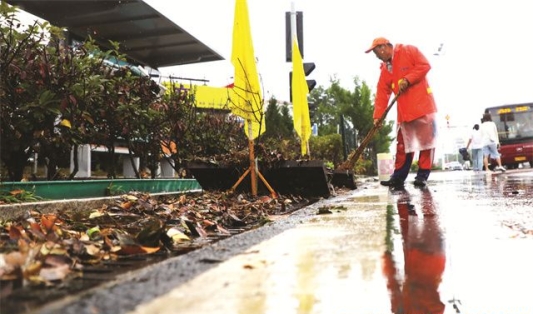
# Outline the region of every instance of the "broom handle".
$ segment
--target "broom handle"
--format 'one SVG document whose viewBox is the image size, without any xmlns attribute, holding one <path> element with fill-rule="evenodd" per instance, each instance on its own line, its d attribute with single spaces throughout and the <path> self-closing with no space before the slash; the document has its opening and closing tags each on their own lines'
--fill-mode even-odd
<svg viewBox="0 0 533 314">
<path fill-rule="evenodd" d="M 369 131 L 361 143 L 348 157 L 346 161 L 341 164 L 338 168 L 341 170 L 352 170 L 356 162 L 374 135 L 382 126 L 383 121 L 385 120 L 386 116 L 390 110 L 396 102 L 398 97 L 399 97 L 400 93 L 397 93 L 391 102 L 387 107 L 382 115 Z"/>
</svg>

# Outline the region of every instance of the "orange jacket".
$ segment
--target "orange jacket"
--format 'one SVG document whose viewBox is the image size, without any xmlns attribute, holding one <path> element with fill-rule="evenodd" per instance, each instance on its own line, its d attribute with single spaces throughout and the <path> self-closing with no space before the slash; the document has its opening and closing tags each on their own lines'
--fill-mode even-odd
<svg viewBox="0 0 533 314">
<path fill-rule="evenodd" d="M 431 89 L 426 78 L 426 75 L 431 67 L 424 55 L 415 46 L 398 44 L 394 48 L 394 52 L 392 60 L 392 73 L 388 72 L 386 63 L 381 63 L 381 72 L 377 87 L 377 93 L 375 101 L 374 115 L 374 119 L 379 119 L 388 105 L 391 93 L 398 93 L 398 82 L 403 78 L 407 79 L 411 85 L 397 98 L 397 121 L 398 123 L 411 121 L 431 113 L 437 112 L 436 106 Z"/>
</svg>

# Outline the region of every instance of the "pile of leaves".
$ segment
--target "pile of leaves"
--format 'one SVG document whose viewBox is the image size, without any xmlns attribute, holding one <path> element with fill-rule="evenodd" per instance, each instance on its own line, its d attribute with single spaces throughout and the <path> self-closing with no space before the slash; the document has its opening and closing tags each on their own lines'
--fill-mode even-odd
<svg viewBox="0 0 533 314">
<path fill-rule="evenodd" d="M 83 276 L 84 266 L 93 266 L 127 257 L 149 255 L 157 252 L 172 256 L 212 242 L 212 240 L 227 237 L 262 225 L 271 221 L 272 217 L 289 213 L 310 203 L 307 199 L 296 196 L 272 198 L 268 196 L 252 197 L 242 194 L 218 192 L 204 192 L 157 199 L 148 194 L 138 193 L 128 193 L 97 208 L 91 209 L 67 209 L 60 212 L 44 214 L 34 210 L 28 211 L 25 216 L 11 221 L 0 222 L 0 281 L 2 288 L 0 297 L 4 297 L 12 293 L 15 288 L 32 286 L 53 287 L 79 276 Z"/>
</svg>

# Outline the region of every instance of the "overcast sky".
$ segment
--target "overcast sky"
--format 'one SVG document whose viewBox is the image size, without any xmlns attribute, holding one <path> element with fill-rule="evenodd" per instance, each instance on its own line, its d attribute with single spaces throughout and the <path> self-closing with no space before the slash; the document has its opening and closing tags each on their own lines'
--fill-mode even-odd
<svg viewBox="0 0 533 314">
<path fill-rule="evenodd" d="M 505 1 L 490 0 L 481 2 L 477 1 L 385 0 L 378 1 L 316 0 L 248 0 L 254 46 L 266 98 L 273 96 L 280 100 L 287 100 L 289 96 L 288 74 L 292 64 L 285 62 L 285 12 L 289 12 L 293 1 L 297 10 L 304 13 L 304 61 L 316 63 L 316 70 L 309 76 L 327 88 L 331 77 L 337 77 L 346 88 L 353 88 L 353 79 L 356 75 L 374 89 L 377 84 L 379 61 L 373 54 L 364 53 L 374 37 L 383 36 L 388 38 L 394 43 L 412 44 L 418 46 L 434 66 L 429 75 L 441 116 L 450 115 L 452 123 L 469 124 L 479 121 L 483 108 L 503 104 L 533 101 L 533 64 L 530 60 L 532 48 L 530 14 L 526 1 L 511 0 Z M 187 1 L 145 0 L 151 5 L 224 57 L 225 61 L 175 67 L 163 68 L 161 72 L 173 75 L 209 79 L 212 86 L 222 86 L 231 81 L 233 69 L 230 61 L 235 0 L 201 0 Z M 439 56 L 433 56 L 442 42 L 445 52 Z"/>
</svg>

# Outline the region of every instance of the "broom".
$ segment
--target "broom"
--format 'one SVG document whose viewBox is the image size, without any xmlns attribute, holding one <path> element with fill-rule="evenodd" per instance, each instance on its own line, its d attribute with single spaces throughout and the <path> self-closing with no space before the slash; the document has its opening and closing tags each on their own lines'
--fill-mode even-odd
<svg viewBox="0 0 533 314">
<path fill-rule="evenodd" d="M 338 186 L 345 186 L 349 188 L 355 189 L 356 188 L 355 184 L 353 180 L 353 168 L 366 147 L 369 143 L 377 131 L 381 128 L 384 121 L 388 113 L 393 106 L 396 102 L 398 98 L 401 93 L 398 93 L 387 107 L 381 116 L 378 120 L 369 131 L 359 146 L 348 156 L 347 160 L 338 166 L 333 175 L 332 184 Z"/>
</svg>

